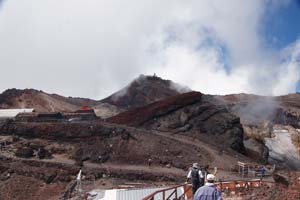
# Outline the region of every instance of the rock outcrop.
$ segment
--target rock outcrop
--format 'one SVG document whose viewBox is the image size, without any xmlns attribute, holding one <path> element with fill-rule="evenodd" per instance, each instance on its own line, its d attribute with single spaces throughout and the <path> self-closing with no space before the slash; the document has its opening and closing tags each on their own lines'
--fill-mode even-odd
<svg viewBox="0 0 300 200">
<path fill-rule="evenodd" d="M 125 129 L 112 126 L 107 127 L 102 125 L 101 121 L 96 121 L 90 122 L 86 121 L 81 123 L 71 123 L 65 122 L 53 123 L 41 122 L 37 123 L 17 122 L 8 122 L 2 126 L 0 130 L 1 134 L 10 135 L 14 135 L 29 138 L 38 138 L 60 140 L 73 139 L 86 138 L 95 136 L 103 138 L 113 137 L 122 134 Z"/>
<path fill-rule="evenodd" d="M 236 95 L 215 96 L 214 101 L 216 104 L 225 106 L 233 113 L 241 118 L 241 123 L 243 126 L 246 141 L 244 142 L 249 155 L 254 158 L 258 158 L 258 160 L 267 161 L 271 163 L 275 163 L 284 167 L 295 169 L 300 169 L 299 160 L 300 144 L 300 138 L 298 130 L 300 126 L 300 94 L 291 94 L 283 96 L 272 97 L 244 94 L 234 94 Z"/>
<path fill-rule="evenodd" d="M 251 139 L 248 139 L 244 140 L 244 145 L 248 156 L 255 159 L 256 160 L 261 162 L 266 163 L 268 162 L 269 154 L 269 150 L 262 141 L 250 138 Z"/>
<path fill-rule="evenodd" d="M 189 92 L 162 100 L 137 109 L 122 113 L 107 120 L 111 122 L 129 125 L 139 127 L 143 127 L 154 130 L 179 132 L 183 132 L 187 134 L 195 134 L 195 136 L 204 134 L 203 140 L 206 138 L 210 140 L 213 139 L 220 148 L 226 147 L 230 147 L 235 150 L 240 152 L 244 152 L 243 137 L 243 130 L 238 117 L 232 114 L 222 105 L 217 105 L 211 102 L 212 97 L 196 92 Z"/>
</svg>

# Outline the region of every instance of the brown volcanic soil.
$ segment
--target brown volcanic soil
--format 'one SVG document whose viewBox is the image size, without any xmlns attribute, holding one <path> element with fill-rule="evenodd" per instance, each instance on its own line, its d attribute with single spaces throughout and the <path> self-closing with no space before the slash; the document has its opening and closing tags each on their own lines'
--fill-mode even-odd
<svg viewBox="0 0 300 200">
<path fill-rule="evenodd" d="M 152 132 L 141 129 L 130 128 L 118 125 L 110 124 L 98 121 L 93 122 L 71 123 L 25 123 L 11 122 L 4 125 L 0 130 L 1 134 L 9 135 L 13 134 L 17 136 L 25 137 L 31 140 L 34 138 L 46 139 L 50 141 L 60 141 L 72 145 L 74 149 L 70 156 L 78 161 L 85 160 L 90 160 L 97 163 L 110 162 L 128 164 L 147 164 L 147 160 L 151 158 L 154 164 L 165 166 L 168 165 L 183 169 L 185 169 L 196 160 L 200 160 L 203 164 L 211 162 L 211 156 L 209 152 L 199 147 L 191 148 L 185 143 L 156 134 Z M 29 142 L 21 144 L 24 146 L 35 146 Z"/>
<path fill-rule="evenodd" d="M 40 181 L 34 178 L 20 175 L 17 175 L 13 174 L 9 179 L 0 182 L 0 199 L 11 200 L 22 200 L 26 199 L 35 200 L 42 200 L 44 199 L 55 200 L 59 199 L 59 195 L 63 192 L 66 184 L 61 183 L 53 184 L 46 184 L 42 181 Z"/>
<path fill-rule="evenodd" d="M 168 97 L 177 95 L 181 93 L 189 91 L 189 89 L 181 86 L 169 80 L 165 80 L 155 76 L 147 76 L 141 75 L 127 86 L 123 89 L 100 101 L 103 103 L 106 103 L 117 106 L 119 108 L 128 110 L 129 109 L 144 106 L 151 103 Z"/>
<path fill-rule="evenodd" d="M 99 102 L 93 100 L 81 98 L 76 98 L 68 97 L 68 98 L 54 94 L 49 94 L 44 92 L 31 89 L 20 90 L 16 89 L 9 89 L 0 94 L 0 109 L 15 108 L 34 108 L 38 112 L 44 112 L 73 111 L 77 110 L 81 107 L 86 105 L 91 106 L 95 105 Z"/>
<path fill-rule="evenodd" d="M 244 195 L 243 194 L 242 199 L 249 200 L 254 200 L 258 199 L 263 200 L 299 200 L 300 198 L 300 182 L 298 179 L 300 175 L 300 172 L 299 172 L 292 171 L 287 173 L 288 181 L 287 185 L 277 181 L 273 184 L 269 186 L 262 186 L 261 188 L 257 188 L 250 191 Z"/>
<path fill-rule="evenodd" d="M 0 197 L 6 197 L 18 199 L 25 198 L 32 193 L 32 199 L 37 199 L 41 195 L 44 190 L 55 191 L 55 197 L 60 196 L 67 190 L 68 186 L 75 177 L 79 170 L 78 163 L 83 162 L 83 172 L 86 181 L 93 182 L 95 177 L 97 182 L 105 185 L 100 187 L 108 187 L 113 178 L 136 182 L 137 181 L 144 181 L 153 183 L 166 181 L 174 183 L 184 183 L 187 170 L 193 162 L 198 162 L 202 165 L 209 164 L 213 166 L 223 167 L 226 166 L 228 170 L 232 164 L 241 159 L 247 161 L 242 155 L 238 156 L 229 151 L 220 153 L 216 148 L 210 145 L 189 137 L 177 135 L 169 132 L 163 132 L 132 128 L 120 125 L 95 121 L 93 122 L 63 123 L 24 123 L 10 122 L 1 128 L 0 133 L 5 134 L 1 139 L 8 141 L 5 150 L 1 151 L 0 174 L 1 181 L 0 186 L 4 189 L 9 186 L 10 188 L 6 190 L 0 190 Z M 45 148 L 52 156 L 52 158 L 39 160 L 35 157 L 27 159 L 15 157 L 15 152 L 20 148 L 32 148 L 35 156 L 39 147 Z M 42 199 L 51 199 L 48 193 L 41 196 Z M 152 166 L 148 167 L 148 158 L 152 158 Z M 14 193 L 25 186 L 24 192 Z M 118 187 L 116 184 L 110 187 Z M 10 173 L 9 177 L 6 176 Z"/>
</svg>

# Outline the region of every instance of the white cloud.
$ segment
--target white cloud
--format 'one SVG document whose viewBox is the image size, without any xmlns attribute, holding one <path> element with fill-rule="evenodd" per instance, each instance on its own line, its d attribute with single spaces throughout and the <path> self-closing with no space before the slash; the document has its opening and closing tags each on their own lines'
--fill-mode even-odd
<svg viewBox="0 0 300 200">
<path fill-rule="evenodd" d="M 296 91 L 295 90 L 295 83 L 299 82 L 300 76 L 300 39 L 293 44 L 288 47 L 283 51 L 283 55 L 285 55 L 286 61 L 281 65 L 279 73 L 280 77 L 277 84 L 276 83 L 273 92 L 275 94 L 284 94 L 292 92 Z"/>
<path fill-rule="evenodd" d="M 106 1 L 92 0 L 85 1 L 79 0 L 29 0 L 25 1 L 9 0 L 4 3 L 0 12 L 0 67 L 1 71 L 0 84 L 0 91 L 13 87 L 21 88 L 30 87 L 67 95 L 97 98 L 104 97 L 122 87 L 142 73 L 157 74 L 205 93 L 223 94 L 227 93 L 246 92 L 269 94 L 279 94 L 293 91 L 292 85 L 297 78 L 295 74 L 299 68 L 298 62 L 283 63 L 278 59 L 282 53 L 265 49 L 262 44 L 263 39 L 260 33 L 262 19 L 268 2 L 272 2 L 277 7 L 284 6 L 279 4 L 277 0 L 259 0 L 243 1 L 237 0 L 225 1 L 209 0 L 211 1 L 198 0 L 180 1 L 182 0 L 164 1 L 155 0 L 149 1 L 133 0 L 129 1 L 115 0 Z M 281 76 L 283 70 L 288 70 L 287 76 Z M 288 82 L 291 75 L 295 76 Z"/>
</svg>

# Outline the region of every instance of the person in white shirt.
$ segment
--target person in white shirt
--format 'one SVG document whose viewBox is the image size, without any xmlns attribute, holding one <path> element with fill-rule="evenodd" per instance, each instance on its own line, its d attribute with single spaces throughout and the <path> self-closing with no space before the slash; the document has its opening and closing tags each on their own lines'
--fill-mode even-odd
<svg viewBox="0 0 300 200">
<path fill-rule="evenodd" d="M 193 195 L 195 194 L 198 188 L 204 185 L 203 179 L 204 177 L 202 172 L 199 167 L 198 163 L 193 163 L 192 169 L 189 172 L 187 176 L 187 178 L 186 182 L 189 182 L 187 181 L 191 180 L 192 186 Z"/>
</svg>

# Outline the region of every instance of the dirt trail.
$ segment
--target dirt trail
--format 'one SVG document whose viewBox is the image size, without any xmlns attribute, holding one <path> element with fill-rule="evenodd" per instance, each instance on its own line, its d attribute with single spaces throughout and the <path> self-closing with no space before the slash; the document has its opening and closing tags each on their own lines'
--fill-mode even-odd
<svg viewBox="0 0 300 200">
<path fill-rule="evenodd" d="M 90 161 L 85 161 L 84 164 L 84 168 L 91 169 L 105 169 L 120 170 L 145 172 L 153 174 L 172 174 L 178 176 L 184 176 L 186 172 L 184 170 L 172 167 L 168 168 L 167 167 L 155 166 L 137 165 L 123 164 L 111 163 L 109 162 L 101 164 L 94 163 L 88 162 Z M 38 161 L 44 162 L 55 163 L 59 163 L 69 165 L 75 165 L 75 161 L 64 156 L 60 155 L 53 155 L 55 156 L 51 159 L 46 159 L 40 160 Z M 38 160 L 36 159 L 30 159 L 33 160 Z"/>
<path fill-rule="evenodd" d="M 209 144 L 194 137 L 185 135 L 177 134 L 172 133 L 174 132 L 169 132 L 153 130 L 150 131 L 145 129 L 140 129 L 142 128 L 137 129 L 133 127 L 129 127 L 125 125 L 120 125 L 118 124 L 119 127 L 122 127 L 132 131 L 133 132 L 144 130 L 144 133 L 150 134 L 154 134 L 159 136 L 168 138 L 168 139 L 177 141 L 186 145 L 192 146 L 200 150 L 201 155 L 208 157 L 210 161 L 211 159 L 210 166 L 211 167 L 216 167 L 229 171 L 231 167 L 232 167 L 239 161 L 245 162 L 249 162 L 253 163 L 253 160 L 250 159 L 242 154 L 230 149 L 226 149 L 226 150 L 222 152 L 211 144 Z M 201 160 L 195 160 L 195 162 L 197 162 L 201 163 Z M 189 163 L 187 164 L 191 164 L 193 163 Z"/>
<path fill-rule="evenodd" d="M 165 132 L 153 131 L 153 135 L 154 134 L 178 141 L 187 144 L 185 145 L 189 145 L 200 148 L 204 150 L 205 151 L 201 152 L 207 155 L 212 159 L 211 166 L 212 167 L 216 166 L 217 167 L 223 169 L 227 169 L 229 170 L 231 166 L 233 166 L 237 161 L 250 162 L 249 158 L 248 158 L 243 155 L 236 152 L 229 150 L 230 151 L 230 155 L 228 152 L 221 152 L 213 147 L 212 145 L 209 145 L 204 142 L 199 140 L 199 139 L 177 134 L 176 135 L 172 133 L 168 132 Z"/>
<path fill-rule="evenodd" d="M 184 175 L 185 173 L 185 171 L 184 170 L 172 167 L 168 168 L 166 167 L 154 166 L 148 167 L 150 166 L 141 165 L 137 165 L 119 164 L 108 163 L 102 164 L 101 165 L 94 163 L 90 163 L 88 162 L 84 164 L 89 167 L 98 167 L 110 169 L 122 169 L 127 170 L 140 171 L 154 173 L 154 174 L 159 172 L 160 173 L 169 174 Z"/>
</svg>

